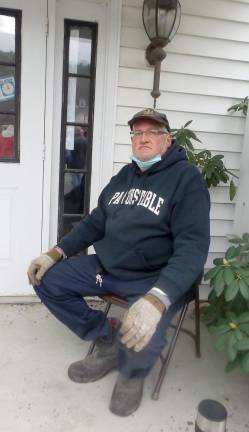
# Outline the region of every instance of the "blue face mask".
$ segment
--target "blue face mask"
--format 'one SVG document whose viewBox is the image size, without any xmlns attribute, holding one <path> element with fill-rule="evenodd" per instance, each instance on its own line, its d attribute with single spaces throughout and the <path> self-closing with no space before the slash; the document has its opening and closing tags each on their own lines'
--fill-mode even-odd
<svg viewBox="0 0 249 432">
<path fill-rule="evenodd" d="M 139 167 L 141 170 L 145 170 L 149 169 L 152 165 L 160 161 L 161 161 L 161 156 L 160 154 L 156 155 L 156 156 L 149 160 L 143 161 L 137 158 L 133 155 L 131 156 L 131 160 L 135 162 Z"/>
</svg>

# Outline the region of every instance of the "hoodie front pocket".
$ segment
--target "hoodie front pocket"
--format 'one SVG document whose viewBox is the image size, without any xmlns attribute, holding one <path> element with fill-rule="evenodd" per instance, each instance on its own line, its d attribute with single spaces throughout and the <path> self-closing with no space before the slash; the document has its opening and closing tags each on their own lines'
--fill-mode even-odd
<svg viewBox="0 0 249 432">
<path fill-rule="evenodd" d="M 140 258 L 142 265 L 143 263 L 143 268 L 148 269 L 154 270 L 156 267 L 150 264 L 146 258 L 142 249 L 135 249 L 136 252 Z"/>
</svg>

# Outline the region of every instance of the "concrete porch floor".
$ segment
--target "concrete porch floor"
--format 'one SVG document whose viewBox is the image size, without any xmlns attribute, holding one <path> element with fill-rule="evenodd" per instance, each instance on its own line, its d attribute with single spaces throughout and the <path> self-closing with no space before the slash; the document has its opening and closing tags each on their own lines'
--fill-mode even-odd
<svg viewBox="0 0 249 432">
<path fill-rule="evenodd" d="M 108 409 L 109 400 L 116 377 L 116 372 L 113 372 L 99 381 L 91 384 L 75 384 L 67 378 L 67 368 L 70 363 L 83 357 L 87 351 L 88 343 L 81 341 L 59 322 L 39 303 L 25 305 L 0 304 L 0 345 L 1 349 L 0 368 L 0 432 L 115 432 L 193 432 L 197 405 L 204 398 L 216 399 L 225 405 L 229 415 L 227 432 L 249 432 L 249 377 L 237 374 L 225 374 L 223 355 L 214 351 L 212 338 L 202 324 L 202 359 L 195 358 L 192 340 L 185 334 L 181 334 L 158 401 L 152 401 L 150 394 L 158 367 L 156 366 L 147 378 L 141 408 L 128 418 L 119 418 L 110 413 Z M 187 319 L 187 327 L 192 325 L 191 313 Z"/>
</svg>

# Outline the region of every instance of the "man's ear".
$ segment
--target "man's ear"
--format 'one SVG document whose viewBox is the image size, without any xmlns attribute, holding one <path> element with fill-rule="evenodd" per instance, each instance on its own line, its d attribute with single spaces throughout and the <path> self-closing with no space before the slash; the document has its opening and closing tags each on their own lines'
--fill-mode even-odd
<svg viewBox="0 0 249 432">
<path fill-rule="evenodd" d="M 168 144 L 170 144 L 172 142 L 173 138 L 171 134 L 168 134 L 166 138 Z"/>
<path fill-rule="evenodd" d="M 166 142 L 167 148 L 169 148 L 172 142 L 173 138 L 171 134 L 168 134 L 166 137 Z"/>
</svg>

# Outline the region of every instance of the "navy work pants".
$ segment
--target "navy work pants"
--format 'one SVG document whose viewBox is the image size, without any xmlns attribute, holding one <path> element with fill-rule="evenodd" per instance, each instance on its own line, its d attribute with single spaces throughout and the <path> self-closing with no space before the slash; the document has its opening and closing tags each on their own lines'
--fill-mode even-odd
<svg viewBox="0 0 249 432">
<path fill-rule="evenodd" d="M 110 338 L 110 327 L 107 319 L 102 311 L 91 309 L 83 299 L 87 296 L 100 296 L 108 293 L 112 293 L 125 299 L 131 304 L 146 293 L 155 284 L 155 278 L 149 278 L 133 281 L 122 281 L 108 274 L 103 275 L 102 287 L 96 281 L 96 277 L 100 264 L 96 255 L 90 255 L 88 256 L 79 256 L 61 261 L 49 269 L 42 279 L 40 285 L 34 289 L 41 300 L 53 314 L 57 318 L 69 328 L 83 340 L 95 340 L 99 338 Z M 124 344 L 120 343 L 119 358 L 119 369 L 122 374 L 128 377 L 145 377 L 153 366 L 159 355 L 166 343 L 166 330 L 178 309 L 182 306 L 184 299 L 171 305 L 160 321 L 156 331 L 150 342 L 143 350 L 138 353 L 131 349 L 126 348 Z"/>
</svg>

